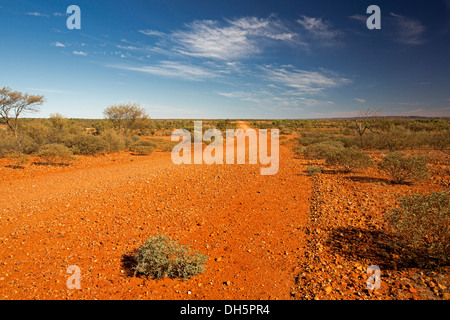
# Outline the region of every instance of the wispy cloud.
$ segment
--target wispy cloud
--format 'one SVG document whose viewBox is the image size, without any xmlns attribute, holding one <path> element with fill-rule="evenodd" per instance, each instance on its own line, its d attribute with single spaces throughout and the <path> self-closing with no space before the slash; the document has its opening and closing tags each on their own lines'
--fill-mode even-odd
<svg viewBox="0 0 450 320">
<path fill-rule="evenodd" d="M 389 13 L 396 27 L 396 31 L 395 38 L 396 42 L 407 45 L 420 45 L 425 43 L 424 34 L 426 29 L 420 21 L 415 19 L 410 18 L 393 13 Z"/>
<path fill-rule="evenodd" d="M 273 81 L 295 90 L 290 93 L 303 95 L 304 94 L 314 94 L 319 93 L 328 88 L 337 87 L 351 82 L 350 80 L 339 76 L 330 71 L 309 71 L 297 69 L 292 66 L 285 66 L 279 67 L 265 66 L 261 68 L 265 73 L 268 80 Z"/>
<path fill-rule="evenodd" d="M 116 47 L 120 49 L 127 50 L 137 50 L 139 49 L 135 46 L 127 46 L 117 45 Z"/>
<path fill-rule="evenodd" d="M 64 17 L 67 15 L 59 12 L 55 12 L 54 14 L 53 12 L 53 16 Z"/>
<path fill-rule="evenodd" d="M 38 92 L 50 93 L 65 94 L 70 94 L 71 92 L 60 90 L 51 89 L 37 88 L 30 88 L 27 90 Z"/>
<path fill-rule="evenodd" d="M 73 51 L 73 53 L 74 55 L 87 56 L 87 53 L 83 51 Z"/>
<path fill-rule="evenodd" d="M 177 52 L 190 56 L 219 59 L 222 60 L 232 60 L 244 58 L 260 53 L 265 45 L 268 45 L 268 41 L 294 42 L 296 34 L 288 30 L 279 20 L 271 18 L 246 17 L 233 20 L 227 19 L 223 24 L 216 21 L 209 20 L 197 21 L 187 24 L 185 30 L 177 31 L 171 34 L 171 39 L 178 45 Z"/>
<path fill-rule="evenodd" d="M 183 64 L 179 62 L 171 61 L 161 61 L 158 65 L 150 66 L 140 66 L 118 65 L 109 65 L 109 67 L 125 70 L 141 72 L 149 74 L 167 77 L 181 78 L 181 79 L 198 81 L 203 80 L 209 78 L 213 78 L 217 76 L 215 73 L 205 68 L 198 66 Z"/>
<path fill-rule="evenodd" d="M 53 46 L 58 47 L 66 47 L 66 45 L 63 45 L 65 44 L 58 42 L 56 42 L 52 44 Z"/>
<path fill-rule="evenodd" d="M 312 38 L 316 40 L 319 40 L 321 44 L 327 46 L 332 45 L 336 45 L 338 42 L 335 40 L 342 35 L 342 32 L 333 28 L 332 24 L 328 21 L 324 20 L 321 18 L 310 17 L 306 16 L 302 16 L 302 17 L 296 21 L 301 25 Z"/>
<path fill-rule="evenodd" d="M 359 98 L 355 98 L 354 100 L 360 103 L 366 103 L 366 100 L 364 99 Z"/>
<path fill-rule="evenodd" d="M 137 31 L 145 35 L 150 36 L 158 36 L 160 37 L 163 36 L 167 35 L 163 32 L 158 31 L 149 29 L 144 29 L 146 30 L 141 30 Z"/>
<path fill-rule="evenodd" d="M 48 18 L 49 16 L 49 15 L 37 12 L 28 12 L 24 14 L 37 17 L 44 17 Z"/>
<path fill-rule="evenodd" d="M 356 20 L 362 22 L 366 22 L 368 18 L 368 16 L 366 16 L 359 14 L 355 14 L 351 16 L 348 17 L 351 19 Z"/>
</svg>

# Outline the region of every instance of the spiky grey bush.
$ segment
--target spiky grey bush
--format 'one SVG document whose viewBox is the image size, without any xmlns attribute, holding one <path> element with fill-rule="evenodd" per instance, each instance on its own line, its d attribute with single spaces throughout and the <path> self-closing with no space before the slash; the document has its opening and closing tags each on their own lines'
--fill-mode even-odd
<svg viewBox="0 0 450 320">
<path fill-rule="evenodd" d="M 198 252 L 192 252 L 191 254 L 187 248 L 168 238 L 164 235 L 156 235 L 148 239 L 137 251 L 135 258 L 137 263 L 135 269 L 135 274 L 142 274 L 155 279 L 159 279 L 164 277 L 175 278 L 180 278 L 186 280 L 206 270 L 205 264 L 208 257 Z"/>
<path fill-rule="evenodd" d="M 448 263 L 450 260 L 449 256 L 450 244 L 450 193 L 444 191 L 440 192 L 434 192 L 427 194 L 417 194 L 407 197 L 400 198 L 400 208 L 388 211 L 386 215 L 388 221 L 394 230 L 404 239 L 406 244 L 414 249 L 418 256 L 420 262 L 424 264 L 429 257 L 437 259 L 438 263 Z"/>
</svg>

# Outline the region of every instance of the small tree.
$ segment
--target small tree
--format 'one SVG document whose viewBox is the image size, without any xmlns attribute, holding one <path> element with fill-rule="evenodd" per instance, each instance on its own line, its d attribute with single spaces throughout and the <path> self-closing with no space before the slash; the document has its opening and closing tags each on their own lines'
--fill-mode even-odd
<svg viewBox="0 0 450 320">
<path fill-rule="evenodd" d="M 115 105 L 111 106 L 105 109 L 103 113 L 106 119 L 111 120 L 113 124 L 115 129 L 119 132 L 123 130 L 133 130 L 137 126 L 142 126 L 143 122 L 145 124 L 149 117 L 143 108 L 141 108 L 139 104 L 129 104 Z"/>
<path fill-rule="evenodd" d="M 39 106 L 44 102 L 44 97 L 39 95 L 30 95 L 26 93 L 25 94 L 17 91 L 12 91 L 10 88 L 4 87 L 0 91 L 0 115 L 8 127 L 13 133 L 17 140 L 20 146 L 19 131 L 19 122 L 18 120 L 20 115 L 25 112 L 36 112 L 39 110 Z"/>
<path fill-rule="evenodd" d="M 364 144 L 363 137 L 367 130 L 372 131 L 378 117 L 379 110 L 373 111 L 375 110 L 368 109 L 368 110 L 359 112 L 359 117 L 355 118 L 355 127 L 360 139 L 360 147 L 364 149 Z"/>
</svg>

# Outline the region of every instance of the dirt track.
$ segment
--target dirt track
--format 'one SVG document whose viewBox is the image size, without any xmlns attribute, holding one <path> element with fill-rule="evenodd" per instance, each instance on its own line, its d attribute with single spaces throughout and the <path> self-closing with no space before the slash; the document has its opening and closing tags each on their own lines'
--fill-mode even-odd
<svg viewBox="0 0 450 320">
<path fill-rule="evenodd" d="M 303 229 L 309 211 L 310 181 L 303 173 L 304 168 L 287 147 L 280 145 L 280 168 L 276 175 L 262 176 L 259 165 L 173 165 L 169 153 L 157 153 L 144 157 L 137 157 L 125 153 L 96 157 L 83 157 L 81 162 L 69 167 L 46 167 L 30 165 L 22 171 L 0 166 L 0 186 L 2 193 L 0 200 L 0 299 L 288 299 L 303 255 L 304 238 Z M 121 260 L 144 242 L 147 237 L 162 233 L 209 256 L 206 272 L 187 281 L 166 279 L 157 281 L 129 276 Z M 66 271 L 71 264 L 81 268 L 81 290 L 68 290 L 66 286 L 68 275 Z"/>
</svg>

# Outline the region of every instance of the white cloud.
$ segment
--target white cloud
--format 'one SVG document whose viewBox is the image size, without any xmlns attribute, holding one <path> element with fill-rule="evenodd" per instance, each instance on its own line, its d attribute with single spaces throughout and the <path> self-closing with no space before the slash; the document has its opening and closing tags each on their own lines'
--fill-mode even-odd
<svg viewBox="0 0 450 320">
<path fill-rule="evenodd" d="M 37 17 L 47 17 L 48 19 L 49 15 L 40 13 L 38 12 L 28 12 L 24 14 Z"/>
<path fill-rule="evenodd" d="M 145 30 L 141 30 L 137 31 L 145 35 L 152 36 L 165 36 L 166 34 L 162 32 L 154 30 L 147 29 Z"/>
<path fill-rule="evenodd" d="M 221 24 L 217 21 L 208 20 L 196 21 L 186 25 L 187 29 L 175 32 L 170 37 L 180 46 L 176 49 L 181 53 L 185 55 L 226 60 L 231 60 L 248 57 L 252 55 L 260 53 L 265 45 L 271 40 L 290 42 L 295 41 L 296 34 L 290 31 L 279 21 L 275 19 L 268 19 L 252 17 L 246 17 L 232 20 L 225 20 L 225 23 Z"/>
<path fill-rule="evenodd" d="M 64 43 L 56 42 L 52 44 L 53 46 L 58 47 L 67 47 L 63 44 Z"/>
<path fill-rule="evenodd" d="M 83 51 L 73 51 L 73 54 L 76 55 L 87 56 L 87 53 Z"/>
<path fill-rule="evenodd" d="M 316 39 L 324 40 L 328 40 L 328 41 L 337 37 L 342 33 L 337 30 L 333 30 L 330 22 L 322 20 L 321 18 L 317 18 L 311 17 L 303 16 L 296 21 L 305 28 L 304 29 Z"/>
<path fill-rule="evenodd" d="M 396 27 L 396 32 L 395 36 L 398 43 L 409 45 L 420 45 L 425 43 L 423 36 L 426 29 L 420 21 L 418 20 L 402 16 L 394 13 L 390 13 Z"/>
<path fill-rule="evenodd" d="M 109 67 L 125 70 L 141 72 L 160 76 L 181 78 L 187 80 L 197 80 L 195 81 L 203 80 L 207 78 L 211 78 L 216 77 L 216 74 L 204 68 L 196 66 L 188 65 L 173 61 L 161 61 L 159 65 L 151 66 L 141 66 L 133 67 L 135 66 L 117 65 L 109 65 Z"/>
<path fill-rule="evenodd" d="M 30 88 L 27 90 L 33 91 L 40 92 L 53 93 L 64 94 L 68 94 L 71 92 L 66 91 L 51 89 L 35 88 Z"/>
<path fill-rule="evenodd" d="M 53 12 L 53 16 L 63 17 L 67 15 L 59 12 L 55 12 L 54 14 Z"/>
<path fill-rule="evenodd" d="M 366 23 L 366 22 L 368 18 L 368 16 L 366 16 L 359 14 L 354 14 L 356 15 L 349 16 L 349 18 L 355 20 Z"/>
<path fill-rule="evenodd" d="M 355 101 L 362 103 L 365 103 L 366 101 L 366 100 L 359 98 L 355 98 Z"/>
<path fill-rule="evenodd" d="M 274 68 L 271 66 L 266 66 L 261 68 L 265 73 L 268 80 L 273 82 L 277 82 L 287 87 L 295 89 L 289 94 L 296 94 L 300 95 L 307 94 L 315 94 L 320 92 L 327 88 L 337 87 L 352 82 L 348 79 L 340 77 L 331 72 L 327 71 L 317 72 L 319 71 L 309 71 L 297 69 L 292 66 L 285 66 Z"/>
<path fill-rule="evenodd" d="M 134 46 L 127 46 L 117 45 L 116 47 L 120 49 L 129 50 L 138 50 L 138 48 Z"/>
</svg>

